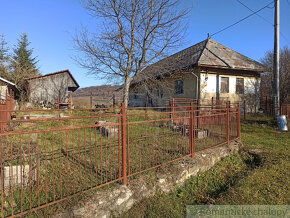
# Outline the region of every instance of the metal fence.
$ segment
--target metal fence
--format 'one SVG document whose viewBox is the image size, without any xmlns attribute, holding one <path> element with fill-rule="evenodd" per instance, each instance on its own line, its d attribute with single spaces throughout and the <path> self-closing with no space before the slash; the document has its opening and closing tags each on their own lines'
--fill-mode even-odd
<svg viewBox="0 0 290 218">
<path fill-rule="evenodd" d="M 0 133 L 0 168 L 1 190 L 0 197 L 2 217 L 24 215 L 30 212 L 52 205 L 94 189 L 116 182 L 127 184 L 127 178 L 185 157 L 193 157 L 196 152 L 226 143 L 241 137 L 240 120 L 240 104 L 212 109 L 211 106 L 200 106 L 197 111 L 192 104 L 188 106 L 183 106 L 181 111 L 177 107 L 172 112 L 172 107 L 146 108 L 127 108 L 123 105 L 119 108 L 115 108 L 100 110 L 83 110 L 81 114 L 72 115 L 75 111 L 66 110 L 70 116 L 65 117 L 10 120 L 8 125 L 14 124 L 13 131 Z M 28 112 L 18 111 L 22 115 Z M 34 121 L 38 126 L 31 125 Z M 64 113 L 61 109 L 55 111 Z"/>
<path fill-rule="evenodd" d="M 0 121 L 2 121 L 0 124 L 0 132 L 4 131 L 6 128 L 6 121 L 9 121 L 11 118 L 12 112 L 14 109 L 14 93 L 11 89 L 9 94 L 7 91 L 6 94 L 0 96 Z"/>
<path fill-rule="evenodd" d="M 274 116 L 274 108 L 272 99 L 270 99 L 266 97 L 265 99 L 261 99 L 260 105 L 263 109 L 265 113 L 269 115 Z M 286 103 L 280 103 L 280 115 L 285 115 L 289 120 L 290 118 L 290 104 Z"/>
</svg>

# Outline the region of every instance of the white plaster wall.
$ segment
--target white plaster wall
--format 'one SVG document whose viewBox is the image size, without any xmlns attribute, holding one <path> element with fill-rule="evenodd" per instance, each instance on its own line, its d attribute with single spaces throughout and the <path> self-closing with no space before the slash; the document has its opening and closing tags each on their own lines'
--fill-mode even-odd
<svg viewBox="0 0 290 218">
<path fill-rule="evenodd" d="M 0 86 L 0 98 L 1 100 L 5 100 L 6 98 L 6 93 L 8 93 L 9 95 L 8 88 L 7 86 Z"/>
<path fill-rule="evenodd" d="M 229 78 L 229 93 L 233 93 L 234 95 L 236 92 L 236 78 L 238 77 L 234 77 L 232 76 L 230 77 Z"/>
<path fill-rule="evenodd" d="M 210 74 L 209 73 L 208 78 L 206 82 L 206 74 L 200 74 L 200 82 L 202 89 L 201 87 L 201 92 L 205 92 L 214 93 L 216 92 L 216 75 L 212 74 Z"/>
<path fill-rule="evenodd" d="M 247 98 L 254 104 L 258 105 L 259 99 L 258 97 L 259 95 L 260 78 L 252 77 L 234 76 L 230 75 L 226 75 L 220 74 L 219 77 L 219 89 L 221 86 L 221 77 L 228 77 L 229 79 L 229 93 L 220 93 L 220 100 L 241 101 L 245 98 L 244 97 L 248 96 Z M 212 97 L 216 98 L 217 79 L 217 75 L 212 72 L 207 74 L 205 73 L 201 73 L 200 78 L 200 86 L 201 100 L 205 103 L 209 102 L 210 101 Z M 236 94 L 236 79 L 238 78 L 244 78 L 244 95 L 238 94 Z"/>
</svg>

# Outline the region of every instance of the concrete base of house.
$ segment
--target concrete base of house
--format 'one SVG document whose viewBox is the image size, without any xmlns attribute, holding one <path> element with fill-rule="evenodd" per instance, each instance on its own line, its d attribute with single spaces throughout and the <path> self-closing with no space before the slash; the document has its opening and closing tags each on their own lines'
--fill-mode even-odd
<svg viewBox="0 0 290 218">
<path fill-rule="evenodd" d="M 238 151 L 241 146 L 240 141 L 233 141 L 228 145 L 224 145 L 196 153 L 193 158 L 188 157 L 172 163 L 170 164 L 166 164 L 156 170 L 152 170 L 150 174 L 143 175 L 136 179 L 129 179 L 127 186 L 118 185 L 118 187 L 113 187 L 110 189 L 96 191 L 90 199 L 85 202 L 81 202 L 72 208 L 56 216 L 57 217 L 102 217 L 104 218 L 114 216 L 118 217 L 121 214 L 129 210 L 134 204 L 143 199 L 154 195 L 157 191 L 170 192 L 174 187 L 183 185 L 187 179 L 198 174 L 198 172 L 202 172 L 208 170 L 223 158 L 232 154 L 233 153 Z"/>
</svg>

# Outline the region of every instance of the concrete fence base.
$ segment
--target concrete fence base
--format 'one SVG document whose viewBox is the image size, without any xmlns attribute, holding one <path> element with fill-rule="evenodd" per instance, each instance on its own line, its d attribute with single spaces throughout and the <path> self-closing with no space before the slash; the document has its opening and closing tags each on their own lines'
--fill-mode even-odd
<svg viewBox="0 0 290 218">
<path fill-rule="evenodd" d="M 120 186 L 105 190 L 96 191 L 90 199 L 85 202 L 81 202 L 72 208 L 63 212 L 55 217 L 102 217 L 104 218 L 114 216 L 118 216 L 124 212 L 128 211 L 134 204 L 143 199 L 154 195 L 157 191 L 170 192 L 174 187 L 183 185 L 186 180 L 192 176 L 196 176 L 200 172 L 208 170 L 223 158 L 239 150 L 241 143 L 238 141 L 234 141 L 229 144 L 209 149 L 195 154 L 194 158 L 189 157 L 163 166 L 159 168 L 151 173 L 142 175 L 138 178 L 129 180 L 127 186 Z"/>
</svg>

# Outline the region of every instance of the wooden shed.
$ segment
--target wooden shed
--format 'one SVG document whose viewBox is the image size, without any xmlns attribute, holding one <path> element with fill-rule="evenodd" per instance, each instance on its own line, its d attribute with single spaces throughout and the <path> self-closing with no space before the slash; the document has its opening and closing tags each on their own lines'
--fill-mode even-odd
<svg viewBox="0 0 290 218">
<path fill-rule="evenodd" d="M 79 85 L 69 70 L 65 70 L 52 73 L 31 78 L 28 79 L 28 91 L 29 101 L 33 103 L 56 104 L 58 101 L 58 94 L 60 97 L 59 101 L 64 103 L 69 101 L 69 92 L 75 92 L 79 87 Z"/>
</svg>

